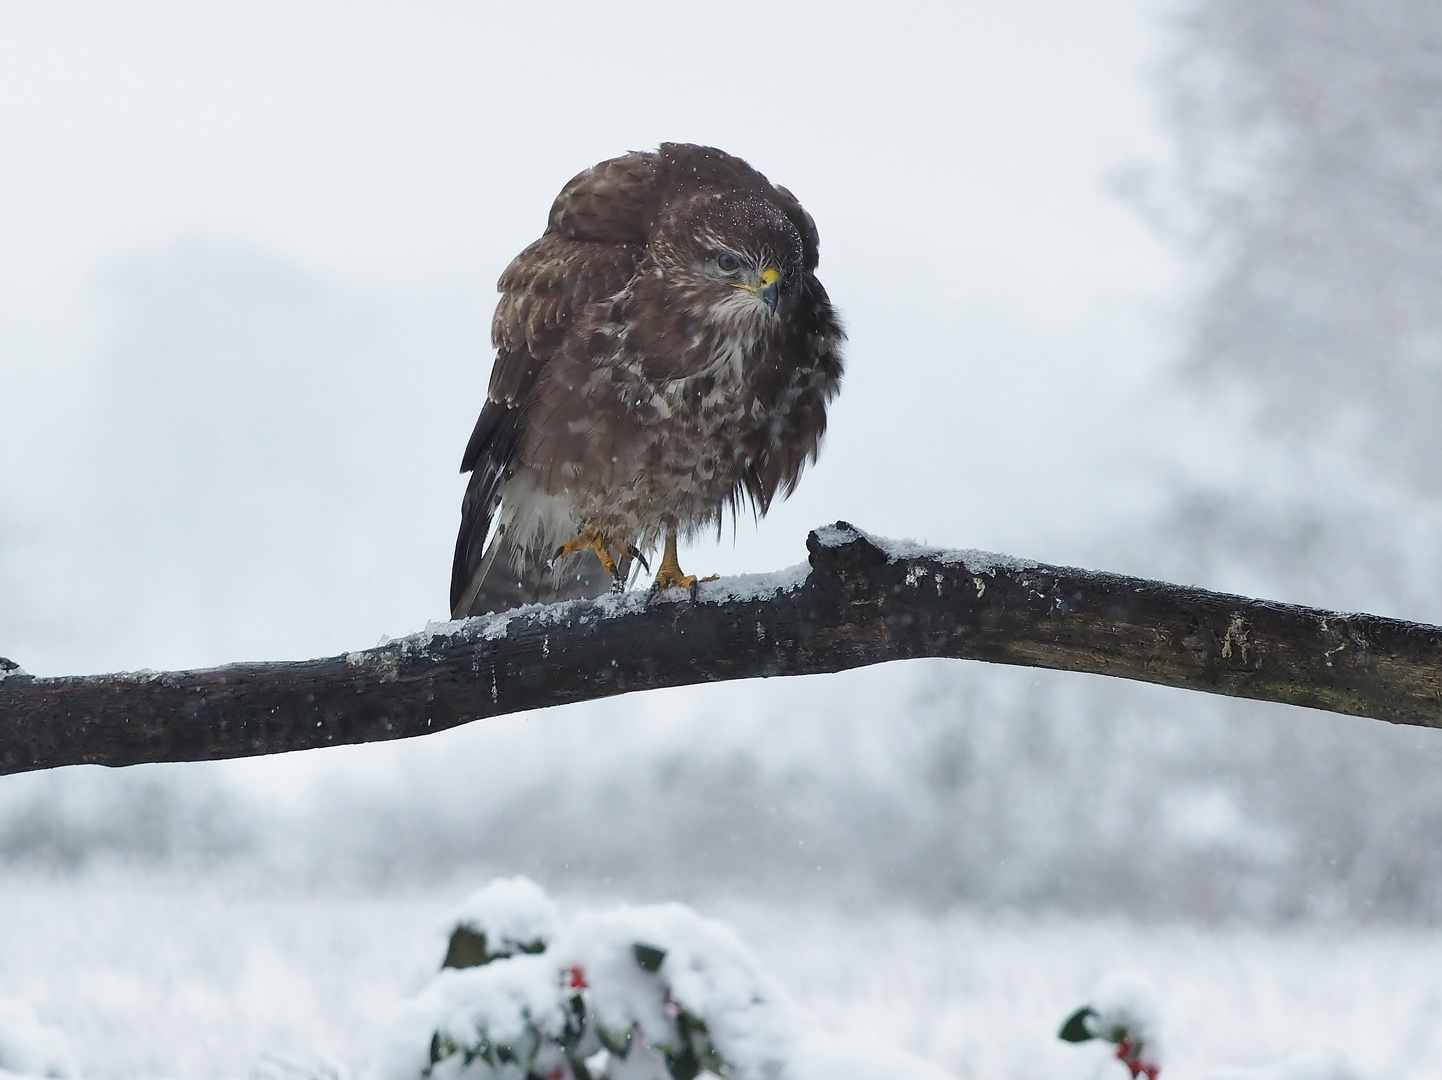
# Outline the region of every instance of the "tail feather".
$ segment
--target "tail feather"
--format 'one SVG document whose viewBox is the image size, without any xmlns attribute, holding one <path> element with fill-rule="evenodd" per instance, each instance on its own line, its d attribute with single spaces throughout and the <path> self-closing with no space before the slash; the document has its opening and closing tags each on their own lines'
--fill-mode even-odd
<svg viewBox="0 0 1442 1080">
<path fill-rule="evenodd" d="M 450 602 L 453 617 L 462 617 L 467 613 L 465 601 L 468 593 L 473 594 L 488 565 L 487 560 L 495 557 L 492 550 L 499 533 L 493 537 L 491 527 L 500 506 L 506 459 L 497 455 L 499 460 L 490 457 L 475 464 L 462 504 L 461 519 L 454 554 L 450 588 Z"/>
<path fill-rule="evenodd" d="M 463 458 L 462 471 L 472 472 L 462 504 L 461 523 L 456 542 L 450 588 L 451 617 L 456 619 L 537 603 L 600 596 L 612 588 L 612 580 L 593 551 L 586 550 L 567 557 L 559 566 L 551 566 L 551 551 L 527 549 L 512 541 L 504 524 L 494 527 L 502 507 L 503 493 L 520 433 L 524 411 L 496 401 L 486 402 Z M 618 567 L 623 581 L 629 574 L 632 560 L 624 557 Z"/>
<path fill-rule="evenodd" d="M 567 557 L 555 568 L 544 558 L 527 552 L 511 541 L 502 526 L 497 532 L 466 587 L 455 598 L 452 618 L 509 610 L 522 605 L 601 596 L 612 589 L 612 580 L 594 551 L 587 549 Z M 631 561 L 628 557 L 617 566 L 624 581 L 629 575 Z"/>
</svg>

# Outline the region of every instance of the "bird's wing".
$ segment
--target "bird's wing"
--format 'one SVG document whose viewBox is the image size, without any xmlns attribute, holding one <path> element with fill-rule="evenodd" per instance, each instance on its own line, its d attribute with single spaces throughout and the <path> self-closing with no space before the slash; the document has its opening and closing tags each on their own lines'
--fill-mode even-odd
<svg viewBox="0 0 1442 1080">
<path fill-rule="evenodd" d="M 779 490 L 783 500 L 793 492 L 805 467 L 816 459 L 827 424 L 827 406 L 838 393 L 843 372 L 842 346 L 846 335 L 822 285 L 812 272 L 804 272 L 797 304 L 787 334 L 756 375 L 755 392 L 768 405 L 771 419 L 731 500 L 733 509 L 748 497 L 758 513 L 765 514 Z"/>
<path fill-rule="evenodd" d="M 630 155 L 594 166 L 568 183 L 553 205 L 547 232 L 512 261 L 498 282 L 501 295 L 492 324 L 492 339 L 497 351 L 485 402 L 464 453 L 460 470 L 472 474 L 462 506 L 462 520 L 455 549 L 451 586 L 452 614 L 462 614 L 484 570 L 488 535 L 501 498 L 501 489 L 525 430 L 530 397 L 538 376 L 582 313 L 622 291 L 634 276 L 643 251 L 644 230 L 639 223 L 650 219 L 654 187 L 646 155 Z"/>
</svg>

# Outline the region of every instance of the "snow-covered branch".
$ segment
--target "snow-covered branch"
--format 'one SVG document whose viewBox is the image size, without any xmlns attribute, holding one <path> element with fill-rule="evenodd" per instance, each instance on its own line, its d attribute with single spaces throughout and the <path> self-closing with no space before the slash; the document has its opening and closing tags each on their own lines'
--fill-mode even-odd
<svg viewBox="0 0 1442 1080">
<path fill-rule="evenodd" d="M 827 672 L 916 657 L 949 657 L 1101 674 L 1220 694 L 1276 701 L 1418 726 L 1442 727 L 1442 628 L 1365 615 L 1334 613 L 1109 574 L 1043 565 L 974 551 L 941 551 L 874 538 L 843 522 L 809 535 L 809 564 L 771 575 L 732 578 L 702 586 L 696 602 L 632 594 L 535 607 L 439 625 L 377 648 L 319 660 L 235 665 L 199 671 L 34 679 L 0 660 L 0 773 L 82 763 L 111 765 L 230 758 L 421 735 L 486 717 L 655 688 L 725 680 Z"/>
</svg>

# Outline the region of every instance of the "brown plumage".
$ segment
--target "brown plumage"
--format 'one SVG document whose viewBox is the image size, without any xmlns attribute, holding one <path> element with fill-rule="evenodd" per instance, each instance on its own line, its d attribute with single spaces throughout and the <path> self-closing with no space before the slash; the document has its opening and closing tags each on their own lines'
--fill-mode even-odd
<svg viewBox="0 0 1442 1080">
<path fill-rule="evenodd" d="M 461 471 L 473 473 L 462 506 L 451 586 L 452 617 L 603 592 L 614 583 L 599 552 L 615 555 L 619 585 L 633 554 L 719 524 L 724 513 L 750 501 L 758 515 L 792 492 L 806 463 L 815 459 L 826 424 L 826 406 L 840 388 L 843 331 L 815 272 L 819 256 L 816 225 L 794 197 L 740 159 L 710 147 L 664 143 L 657 152 L 630 153 L 587 169 L 566 185 L 553 204 L 545 233 L 512 261 L 503 275 L 491 333 L 497 354 L 484 407 L 464 453 Z M 584 532 L 595 544 L 558 559 L 558 549 Z"/>
</svg>

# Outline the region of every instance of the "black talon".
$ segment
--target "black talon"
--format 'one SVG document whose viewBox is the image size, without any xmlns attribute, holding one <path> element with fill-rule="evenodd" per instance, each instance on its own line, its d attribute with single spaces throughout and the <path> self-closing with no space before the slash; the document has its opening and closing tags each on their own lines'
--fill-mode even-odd
<svg viewBox="0 0 1442 1080">
<path fill-rule="evenodd" d="M 649 563 L 634 544 L 628 544 L 626 550 L 627 555 L 639 563 L 647 573 L 650 573 Z"/>
</svg>

